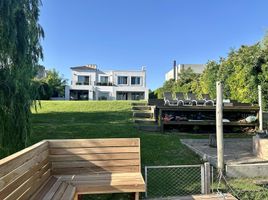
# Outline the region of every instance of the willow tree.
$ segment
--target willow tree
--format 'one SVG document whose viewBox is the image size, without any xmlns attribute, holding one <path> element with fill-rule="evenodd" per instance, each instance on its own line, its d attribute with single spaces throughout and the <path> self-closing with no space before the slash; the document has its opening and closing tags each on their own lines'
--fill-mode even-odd
<svg viewBox="0 0 268 200">
<path fill-rule="evenodd" d="M 35 91 L 32 80 L 35 74 L 38 61 L 43 57 L 42 52 L 42 48 L 39 41 L 44 37 L 44 33 L 38 22 L 39 16 L 39 7 L 42 1 L 38 0 L 1 0 L 0 3 L 0 148 L 1 156 L 12 153 L 25 147 L 28 141 L 31 128 L 30 124 L 31 106 L 35 98 Z"/>
</svg>

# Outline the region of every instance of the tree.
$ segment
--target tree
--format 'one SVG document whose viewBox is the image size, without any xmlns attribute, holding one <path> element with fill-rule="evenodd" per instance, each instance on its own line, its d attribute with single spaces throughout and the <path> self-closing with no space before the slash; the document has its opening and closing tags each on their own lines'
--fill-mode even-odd
<svg viewBox="0 0 268 200">
<path fill-rule="evenodd" d="M 44 37 L 44 33 L 39 23 L 38 24 L 40 0 L 25 0 L 21 1 L 13 0 L 1 0 L 0 3 L 0 119 L 0 148 L 2 148 L 2 154 L 10 154 L 25 147 L 30 134 L 30 115 L 31 113 L 30 108 L 36 96 L 36 89 L 32 81 L 39 59 L 43 59 L 42 48 L 39 40 Z"/>
<path fill-rule="evenodd" d="M 215 61 L 208 61 L 208 64 L 207 62 L 206 67 L 202 74 L 200 78 L 200 89 L 202 94 L 209 94 L 212 99 L 216 98 L 216 82 L 218 79 L 218 73 L 220 65 Z"/>
<path fill-rule="evenodd" d="M 54 69 L 50 70 L 49 69 L 46 73 L 46 76 L 43 78 L 38 80 L 39 82 L 39 95 L 40 99 L 47 100 L 51 98 L 52 97 L 63 97 L 64 95 L 65 90 L 65 86 L 67 83 L 67 79 L 66 79 L 62 76 L 60 76 L 59 72 Z"/>
</svg>

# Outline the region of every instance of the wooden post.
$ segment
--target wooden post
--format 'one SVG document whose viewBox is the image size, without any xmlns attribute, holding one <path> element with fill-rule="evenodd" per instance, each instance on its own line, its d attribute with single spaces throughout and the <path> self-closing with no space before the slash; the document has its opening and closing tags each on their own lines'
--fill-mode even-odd
<svg viewBox="0 0 268 200">
<path fill-rule="evenodd" d="M 223 172 L 224 168 L 224 152 L 223 133 L 223 96 L 222 83 L 217 81 L 216 86 L 217 97 L 216 102 L 216 127 L 217 145 L 217 163 L 218 171 Z"/>
<path fill-rule="evenodd" d="M 259 131 L 263 131 L 263 117 L 262 102 L 262 94 L 261 85 L 258 85 L 258 95 L 259 111 L 259 116 L 258 114 L 259 122 Z"/>
</svg>

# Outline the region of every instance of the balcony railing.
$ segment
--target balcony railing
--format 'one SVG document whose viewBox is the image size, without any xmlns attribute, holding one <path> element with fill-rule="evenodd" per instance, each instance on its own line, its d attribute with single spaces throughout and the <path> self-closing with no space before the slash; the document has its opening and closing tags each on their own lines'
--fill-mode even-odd
<svg viewBox="0 0 268 200">
<path fill-rule="evenodd" d="M 115 85 L 111 82 L 96 82 L 96 85 L 99 86 L 113 86 Z"/>
<path fill-rule="evenodd" d="M 76 82 L 76 85 L 90 85 L 89 82 Z"/>
</svg>

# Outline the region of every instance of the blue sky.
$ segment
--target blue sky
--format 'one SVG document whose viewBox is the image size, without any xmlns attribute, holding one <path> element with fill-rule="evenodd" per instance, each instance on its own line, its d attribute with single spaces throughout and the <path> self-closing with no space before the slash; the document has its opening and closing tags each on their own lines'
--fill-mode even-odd
<svg viewBox="0 0 268 200">
<path fill-rule="evenodd" d="M 147 67 L 147 86 L 151 89 L 155 89 L 163 84 L 165 73 L 170 70 L 174 59 L 179 63 L 192 64 L 205 63 L 209 60 L 226 56 L 230 48 L 237 48 L 243 44 L 252 44 L 261 40 L 268 28 L 268 0 L 262 0 L 148 0 L 43 0 L 40 17 L 40 23 L 45 32 L 45 38 L 42 42 L 44 50 L 44 59 L 42 63 L 48 68 L 54 68 L 70 80 L 70 67 L 88 64 L 97 64 L 100 69 L 140 69 L 143 65 Z"/>
</svg>

